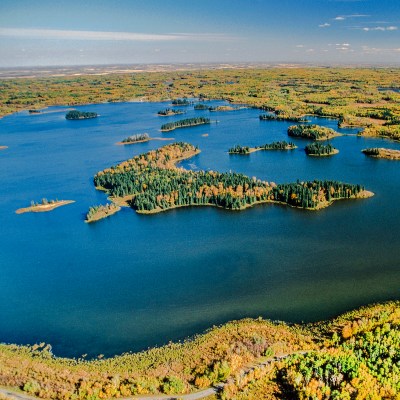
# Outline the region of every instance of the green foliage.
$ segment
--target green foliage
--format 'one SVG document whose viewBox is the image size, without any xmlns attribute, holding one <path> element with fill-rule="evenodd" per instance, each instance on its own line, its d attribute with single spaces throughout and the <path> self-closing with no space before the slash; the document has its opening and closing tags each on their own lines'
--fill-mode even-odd
<svg viewBox="0 0 400 400">
<path fill-rule="evenodd" d="M 161 127 L 161 131 L 170 131 L 179 128 L 189 127 L 204 124 L 209 124 L 211 119 L 202 117 L 198 117 L 196 118 L 191 118 L 180 120 L 174 122 L 163 124 Z"/>
<path fill-rule="evenodd" d="M 288 128 L 288 135 L 294 137 L 310 139 L 315 140 L 324 140 L 338 135 L 337 132 L 330 128 L 324 127 L 317 125 L 293 125 Z"/>
<path fill-rule="evenodd" d="M 209 110 L 210 107 L 208 105 L 201 103 L 197 103 L 199 104 L 195 104 L 194 109 L 197 110 Z"/>
<path fill-rule="evenodd" d="M 181 379 L 177 377 L 173 376 L 169 376 L 164 379 L 162 386 L 162 388 L 163 392 L 167 394 L 176 394 L 183 393 L 185 389 L 185 386 Z"/>
<path fill-rule="evenodd" d="M 303 117 L 290 116 L 271 114 L 273 113 L 269 114 L 263 114 L 259 116 L 260 121 L 261 120 L 272 121 L 279 121 L 298 122 L 308 122 L 308 120 Z"/>
<path fill-rule="evenodd" d="M 190 102 L 186 99 L 175 99 L 173 100 L 172 101 L 172 105 L 177 106 L 186 106 L 191 104 L 191 102 Z"/>
<path fill-rule="evenodd" d="M 88 119 L 95 118 L 99 115 L 97 113 L 93 112 L 83 112 L 75 110 L 72 110 L 67 113 L 65 117 L 68 120 L 75 120 Z"/>
<path fill-rule="evenodd" d="M 296 145 L 292 142 L 281 141 L 277 141 L 269 144 L 266 144 L 254 147 L 257 149 L 266 150 L 285 150 L 292 149 L 296 148 Z"/>
<path fill-rule="evenodd" d="M 244 146 L 236 145 L 228 150 L 229 154 L 250 154 L 250 149 L 248 146 Z"/>
<path fill-rule="evenodd" d="M 175 115 L 184 114 L 184 111 L 177 109 L 175 110 L 170 108 L 166 108 L 166 109 L 158 111 L 158 113 L 157 114 L 161 116 L 166 116 Z"/>
<path fill-rule="evenodd" d="M 306 145 L 305 150 L 305 151 L 307 155 L 311 155 L 324 156 L 333 154 L 337 151 L 336 150 L 330 143 L 326 144 L 327 145 L 320 143 L 313 143 Z"/>
<path fill-rule="evenodd" d="M 146 133 L 141 133 L 143 134 L 138 134 L 130 136 L 122 140 L 122 143 L 132 143 L 140 141 L 145 141 L 150 139 L 149 135 Z"/>
</svg>

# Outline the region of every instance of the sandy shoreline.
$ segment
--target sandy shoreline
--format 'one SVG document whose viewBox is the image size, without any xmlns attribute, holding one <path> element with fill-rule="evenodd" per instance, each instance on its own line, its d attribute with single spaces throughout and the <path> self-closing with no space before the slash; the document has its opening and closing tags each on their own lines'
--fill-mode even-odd
<svg viewBox="0 0 400 400">
<path fill-rule="evenodd" d="M 16 214 L 21 214 L 29 212 L 46 212 L 51 211 L 58 207 L 73 203 L 76 201 L 72 200 L 62 200 L 53 203 L 43 204 L 41 204 L 24 208 L 21 208 L 16 210 Z"/>
<path fill-rule="evenodd" d="M 142 143 L 147 142 L 152 140 L 167 141 L 172 141 L 176 139 L 174 138 L 168 138 L 156 137 L 154 138 L 150 138 L 137 141 L 129 142 L 118 142 L 114 144 L 119 145 L 130 145 L 138 143 Z"/>
</svg>

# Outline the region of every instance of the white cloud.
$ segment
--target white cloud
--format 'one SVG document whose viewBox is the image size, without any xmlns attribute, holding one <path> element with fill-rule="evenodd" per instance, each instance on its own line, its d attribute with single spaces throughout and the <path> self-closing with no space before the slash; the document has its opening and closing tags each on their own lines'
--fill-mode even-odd
<svg viewBox="0 0 400 400">
<path fill-rule="evenodd" d="M 342 21 L 350 18 L 363 18 L 370 17 L 370 15 L 364 14 L 350 14 L 346 15 L 343 15 L 337 16 L 333 19 L 337 21 Z"/>
<path fill-rule="evenodd" d="M 127 32 L 93 31 L 64 30 L 46 29 L 3 28 L 0 28 L 0 36 L 6 37 L 44 39 L 71 40 L 84 40 L 107 41 L 168 41 L 191 40 L 229 40 L 234 38 L 221 34 L 201 34 L 183 33 L 161 34 L 154 34 Z"/>
<path fill-rule="evenodd" d="M 342 16 L 338 16 L 333 19 L 337 21 L 342 21 L 346 19 L 346 18 Z"/>
<path fill-rule="evenodd" d="M 379 26 L 375 27 L 365 27 L 361 29 L 364 31 L 394 31 L 398 29 L 398 27 L 396 26 L 382 27 L 384 26 Z"/>
<path fill-rule="evenodd" d="M 302 44 L 298 44 L 300 45 L 296 45 L 296 48 L 302 48 L 306 47 Z"/>
<path fill-rule="evenodd" d="M 319 28 L 323 28 L 331 26 L 332 25 L 328 23 L 324 23 L 317 26 L 321 27 Z"/>
</svg>

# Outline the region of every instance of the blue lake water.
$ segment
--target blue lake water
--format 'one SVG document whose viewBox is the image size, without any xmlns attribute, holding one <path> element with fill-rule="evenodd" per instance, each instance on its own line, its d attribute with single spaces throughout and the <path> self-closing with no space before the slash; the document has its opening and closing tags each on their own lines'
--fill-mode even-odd
<svg viewBox="0 0 400 400">
<path fill-rule="evenodd" d="M 72 356 L 104 354 L 108 356 L 128 351 L 135 351 L 181 339 L 232 319 L 260 316 L 287 321 L 317 321 L 367 303 L 399 298 L 400 276 L 400 237 L 399 233 L 400 162 L 367 158 L 360 149 L 378 146 L 400 149 L 400 143 L 354 136 L 357 130 L 339 130 L 350 135 L 336 138 L 331 142 L 341 153 L 329 158 L 306 157 L 304 147 L 309 141 L 287 138 L 286 130 L 290 123 L 258 120 L 259 110 L 247 109 L 231 112 L 194 111 L 192 106 L 185 108 L 187 115 L 164 118 L 155 115 L 158 110 L 168 107 L 169 103 L 117 103 L 81 106 L 76 109 L 100 113 L 101 117 L 91 120 L 65 121 L 65 107 L 53 107 L 36 116 L 23 112 L 0 119 L 0 144 L 10 147 L 0 152 L 0 221 L 0 342 L 30 344 L 43 341 L 52 344 L 55 355 Z M 180 164 L 186 168 L 236 171 L 277 183 L 314 179 L 332 179 L 361 184 L 377 194 L 371 199 L 338 202 L 318 213 L 274 205 L 260 205 L 241 212 L 232 212 L 211 207 L 178 209 L 154 215 L 139 215 L 130 209 L 124 209 L 114 216 L 90 225 L 83 223 L 89 206 L 106 202 L 106 195 L 94 189 L 92 178 L 97 171 L 169 142 L 154 141 L 128 146 L 115 146 L 117 142 L 130 135 L 147 131 L 152 137 L 164 136 L 198 145 L 202 153 Z M 300 148 L 289 152 L 266 151 L 244 156 L 228 155 L 226 149 L 237 144 L 252 146 L 287 139 L 295 142 Z M 31 201 L 44 199 L 71 199 L 77 202 L 47 213 L 14 214 L 17 208 L 29 206 Z M 162 123 L 193 116 L 208 116 L 219 123 L 162 133 L 158 131 Z M 312 118 L 313 122 L 337 129 L 337 120 Z"/>
</svg>

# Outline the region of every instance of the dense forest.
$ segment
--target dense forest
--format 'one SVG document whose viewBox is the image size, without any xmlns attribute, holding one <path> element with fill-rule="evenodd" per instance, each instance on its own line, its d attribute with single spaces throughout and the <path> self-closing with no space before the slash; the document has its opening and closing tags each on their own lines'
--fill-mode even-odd
<svg viewBox="0 0 400 400">
<path fill-rule="evenodd" d="M 199 103 L 194 105 L 194 110 L 209 110 L 210 106 L 202 103 Z"/>
<path fill-rule="evenodd" d="M 339 151 L 333 147 L 330 143 L 326 144 L 327 145 L 320 143 L 313 143 L 306 145 L 305 150 L 305 151 L 307 155 L 320 156 L 326 156 L 335 154 Z"/>
<path fill-rule="evenodd" d="M 189 144 L 180 142 L 171 144 L 135 157 L 120 164 L 100 172 L 94 178 L 95 185 L 108 191 L 111 196 L 116 197 L 133 196 L 129 204 L 138 212 L 158 212 L 181 206 L 206 205 L 213 205 L 232 210 L 240 210 L 260 202 L 281 202 L 291 206 L 312 209 L 316 209 L 329 205 L 332 200 L 351 198 L 356 198 L 365 190 L 363 186 L 350 184 L 334 181 L 321 181 L 299 182 L 284 184 L 271 184 L 235 172 L 223 173 L 212 171 L 201 171 L 197 172 L 179 169 L 174 166 L 175 162 L 195 154 L 200 150 Z"/>
<path fill-rule="evenodd" d="M 65 117 L 68 120 L 73 120 L 90 119 L 95 118 L 99 115 L 97 113 L 93 112 L 83 112 L 75 110 L 72 110 L 67 113 Z"/>
<path fill-rule="evenodd" d="M 231 154 L 250 154 L 250 148 L 251 147 L 247 146 L 236 145 L 228 150 L 228 153 Z"/>
<path fill-rule="evenodd" d="M 187 106 L 191 104 L 191 102 L 186 99 L 176 99 L 172 100 L 172 105 L 175 106 Z"/>
<path fill-rule="evenodd" d="M 271 400 L 306 399 L 338 400 L 343 399 L 398 399 L 400 394 L 400 302 L 391 302 L 367 307 L 345 314 L 333 320 L 319 323 L 297 325 L 268 321 L 261 318 L 230 322 L 184 342 L 170 344 L 138 353 L 128 353 L 111 358 L 95 360 L 59 358 L 52 354 L 50 345 L 42 343 L 31 346 L 21 346 L 0 344 L 0 385 L 17 388 L 28 394 L 47 399 L 99 400 L 109 398 L 161 393 L 180 398 L 179 394 L 200 390 L 228 380 L 221 391 L 213 398 L 229 400 L 267 399 Z"/>
<path fill-rule="evenodd" d="M 200 125 L 205 124 L 209 124 L 211 119 L 202 117 L 198 117 L 196 118 L 190 118 L 164 124 L 161 127 L 161 131 L 171 131 L 178 128 L 182 128 Z"/>
<path fill-rule="evenodd" d="M 340 135 L 336 131 L 330 128 L 325 127 L 313 124 L 314 125 L 294 125 L 289 127 L 287 132 L 289 136 L 300 138 L 310 139 L 315 140 L 324 140 Z"/>
</svg>

